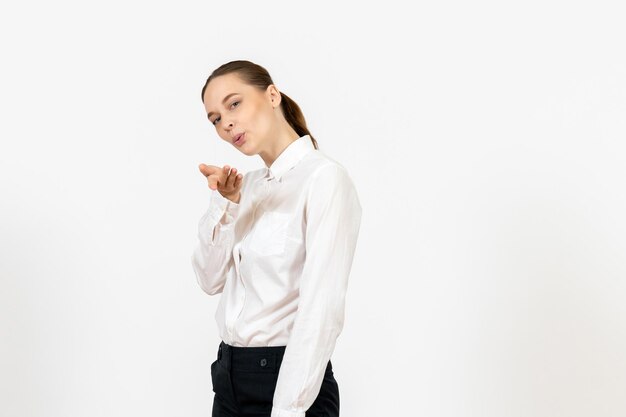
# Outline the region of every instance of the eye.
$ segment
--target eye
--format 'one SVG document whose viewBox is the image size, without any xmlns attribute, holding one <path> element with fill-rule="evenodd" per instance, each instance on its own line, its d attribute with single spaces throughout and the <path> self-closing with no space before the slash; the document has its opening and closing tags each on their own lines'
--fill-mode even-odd
<svg viewBox="0 0 626 417">
<path fill-rule="evenodd" d="M 235 105 L 235 104 L 239 104 L 240 102 L 241 101 L 236 101 L 232 103 L 231 106 L 231 107 Z M 220 118 L 219 117 L 215 119 L 212 124 L 215 125 Z"/>
</svg>

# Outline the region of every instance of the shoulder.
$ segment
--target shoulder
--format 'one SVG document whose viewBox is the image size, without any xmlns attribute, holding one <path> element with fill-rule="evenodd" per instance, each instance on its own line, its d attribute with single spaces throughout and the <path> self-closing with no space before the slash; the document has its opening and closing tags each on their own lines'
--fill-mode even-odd
<svg viewBox="0 0 626 417">
<path fill-rule="evenodd" d="M 309 174 L 307 196 L 307 201 L 315 200 L 318 201 L 330 201 L 338 199 L 345 201 L 355 201 L 357 205 L 360 205 L 357 189 L 352 178 L 347 169 L 343 164 L 319 151 L 314 151 L 310 161 L 312 164 L 308 169 Z"/>
<path fill-rule="evenodd" d="M 352 183 L 352 179 L 346 168 L 343 164 L 319 150 L 310 152 L 308 160 L 310 166 L 308 167 L 310 182 L 320 182 L 335 181 Z"/>
</svg>

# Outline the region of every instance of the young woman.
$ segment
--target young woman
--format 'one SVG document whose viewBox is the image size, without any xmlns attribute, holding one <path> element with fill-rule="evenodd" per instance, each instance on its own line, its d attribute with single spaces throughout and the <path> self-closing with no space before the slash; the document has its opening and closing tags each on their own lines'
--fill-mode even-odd
<svg viewBox="0 0 626 417">
<path fill-rule="evenodd" d="M 211 194 L 208 209 L 198 223 L 198 242 L 191 260 L 200 287 L 210 296 L 222 293 L 215 316 L 221 339 L 211 373 L 214 396 L 212 416 L 323 417 L 339 417 L 339 391 L 330 359 L 343 325 L 347 284 L 361 222 L 361 205 L 351 178 L 343 166 L 318 149 L 317 143 L 308 130 L 299 106 L 276 87 L 267 71 L 257 64 L 242 60 L 227 63 L 216 69 L 206 81 L 201 94 L 208 118 L 220 138 L 246 155 L 260 155 L 266 167 L 243 174 L 227 164 L 222 167 L 200 164 L 199 170 L 207 179 Z"/>
</svg>

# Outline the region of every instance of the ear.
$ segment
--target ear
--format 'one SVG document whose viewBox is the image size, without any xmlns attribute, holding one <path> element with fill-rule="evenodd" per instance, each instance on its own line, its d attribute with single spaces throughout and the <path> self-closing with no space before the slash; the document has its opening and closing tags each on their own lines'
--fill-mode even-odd
<svg viewBox="0 0 626 417">
<path fill-rule="evenodd" d="M 270 84 L 267 88 L 266 91 L 266 95 L 272 107 L 276 108 L 280 105 L 282 98 L 280 92 L 274 84 Z"/>
</svg>

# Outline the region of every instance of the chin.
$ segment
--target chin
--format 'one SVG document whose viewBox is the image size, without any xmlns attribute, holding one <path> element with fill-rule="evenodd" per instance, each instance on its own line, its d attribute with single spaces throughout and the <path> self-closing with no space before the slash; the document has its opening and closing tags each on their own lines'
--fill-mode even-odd
<svg viewBox="0 0 626 417">
<path fill-rule="evenodd" d="M 246 155 L 250 156 L 255 154 L 254 152 L 250 151 L 248 147 L 246 146 L 247 144 L 242 148 L 234 147 L 240 152 Z"/>
</svg>

